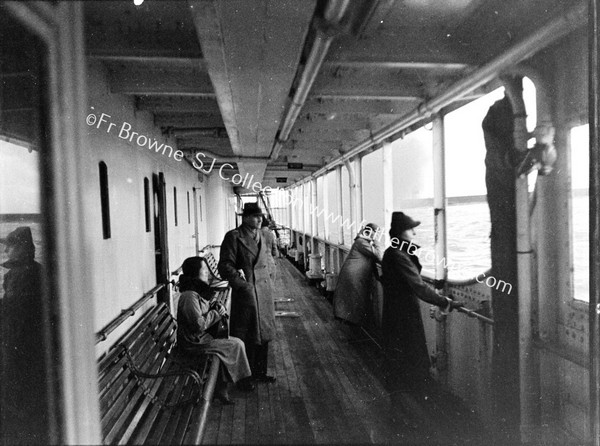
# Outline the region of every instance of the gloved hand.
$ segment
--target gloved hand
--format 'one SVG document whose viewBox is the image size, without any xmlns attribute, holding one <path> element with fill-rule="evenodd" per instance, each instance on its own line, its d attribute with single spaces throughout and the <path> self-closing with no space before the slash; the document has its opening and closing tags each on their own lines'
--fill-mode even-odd
<svg viewBox="0 0 600 446">
<path fill-rule="evenodd" d="M 448 306 L 446 309 L 446 311 L 450 312 L 454 309 L 464 307 L 464 303 L 463 302 L 454 300 L 454 295 L 453 297 L 450 293 L 449 295 L 445 296 L 448 300 Z"/>
</svg>

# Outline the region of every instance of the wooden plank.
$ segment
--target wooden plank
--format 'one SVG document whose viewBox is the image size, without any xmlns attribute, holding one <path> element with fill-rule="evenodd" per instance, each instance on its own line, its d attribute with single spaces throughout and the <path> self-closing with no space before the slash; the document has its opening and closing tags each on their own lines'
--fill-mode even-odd
<svg viewBox="0 0 600 446">
<path fill-rule="evenodd" d="M 238 398 L 237 392 L 232 394 L 232 396 L 236 396 L 236 398 L 234 398 L 235 404 L 233 412 L 233 424 L 231 436 L 231 443 L 236 444 L 244 443 L 245 437 L 245 427 L 246 407 L 246 403 L 245 399 Z"/>
<path fill-rule="evenodd" d="M 220 421 L 221 411 L 221 407 L 215 405 L 209 410 L 204 435 L 202 440 L 202 444 L 208 445 L 212 445 L 217 443 L 218 430 Z"/>
</svg>

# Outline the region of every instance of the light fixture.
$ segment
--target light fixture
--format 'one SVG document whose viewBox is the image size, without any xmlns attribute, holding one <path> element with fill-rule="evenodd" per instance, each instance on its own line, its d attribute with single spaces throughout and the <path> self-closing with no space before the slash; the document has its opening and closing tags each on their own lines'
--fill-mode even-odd
<svg viewBox="0 0 600 446">
<path fill-rule="evenodd" d="M 134 5 L 139 6 L 145 1 L 143 0 L 134 0 L 133 3 L 134 1 Z"/>
</svg>

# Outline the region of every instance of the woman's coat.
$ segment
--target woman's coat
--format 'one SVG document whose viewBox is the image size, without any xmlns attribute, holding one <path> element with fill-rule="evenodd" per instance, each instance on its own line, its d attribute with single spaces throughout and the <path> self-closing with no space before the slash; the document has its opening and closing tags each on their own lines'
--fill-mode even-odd
<svg viewBox="0 0 600 446">
<path fill-rule="evenodd" d="M 177 333 L 177 344 L 180 351 L 188 355 L 206 354 L 211 353 L 217 355 L 232 381 L 236 382 L 251 375 L 249 364 L 245 352 L 244 345 L 241 340 L 234 337 L 226 339 L 214 339 L 206 330 L 215 323 L 219 321 L 221 317 L 215 309 L 209 309 L 209 301 L 202 298 L 197 292 L 189 290 L 181 293 L 178 304 L 177 317 L 178 328 Z"/>
<path fill-rule="evenodd" d="M 382 260 L 384 300 L 382 328 L 388 359 L 395 361 L 401 378 L 406 384 L 425 381 L 429 376 L 430 361 L 420 308 L 419 299 L 434 305 L 445 307 L 448 303 L 445 297 L 438 295 L 433 288 L 424 282 L 420 275 L 421 265 L 416 255 L 409 253 L 405 242 L 398 247 L 389 247 L 385 252 Z M 417 245 L 409 245 L 415 249 Z"/>
<path fill-rule="evenodd" d="M 379 245 L 370 239 L 358 236 L 355 240 L 350 251 L 341 268 L 333 298 L 335 316 L 355 324 L 360 324 L 364 323 L 370 303 L 370 297 L 375 285 L 375 262 L 381 262 L 382 254 Z"/>
<path fill-rule="evenodd" d="M 229 282 L 232 289 L 230 329 L 232 335 L 240 338 L 246 343 L 263 344 L 273 339 L 275 335 L 275 318 L 271 279 L 270 275 L 268 246 L 262 236 L 261 230 L 257 230 L 258 236 L 258 244 L 253 238 L 250 231 L 241 226 L 226 234 L 221 247 L 218 268 L 220 275 Z M 240 274 L 239 270 L 243 271 L 245 279 Z"/>
</svg>

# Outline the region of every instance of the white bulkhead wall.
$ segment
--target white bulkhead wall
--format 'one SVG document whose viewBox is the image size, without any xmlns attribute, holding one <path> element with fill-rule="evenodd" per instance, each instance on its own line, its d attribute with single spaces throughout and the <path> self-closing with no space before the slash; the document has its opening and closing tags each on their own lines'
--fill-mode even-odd
<svg viewBox="0 0 600 446">
<path fill-rule="evenodd" d="M 154 127 L 152 113 L 136 110 L 133 97 L 110 93 L 109 74 L 101 63 L 93 61 L 87 66 L 88 107 L 86 112 L 99 118 L 103 112 L 105 122 L 88 125 L 87 146 L 80 149 L 86 152 L 81 168 L 85 178 L 81 188 L 85 203 L 85 212 L 80 221 L 85 226 L 86 244 L 81 248 L 90 251 L 93 291 L 95 332 L 102 328 L 156 285 L 155 261 L 154 220 L 150 232 L 146 232 L 145 219 L 144 178 L 148 178 L 152 203 L 152 175 L 164 172 L 166 187 L 166 207 L 170 271 L 176 270 L 186 257 L 196 255 L 193 188 L 201 198 L 203 220 L 208 224 L 200 224 L 199 245 L 220 243 L 225 230 L 222 223 L 226 221 L 227 186 L 220 181 L 203 179 L 186 161 L 175 159 L 176 141 L 161 134 L 160 128 Z M 107 165 L 109 190 L 111 238 L 103 240 L 99 177 L 99 164 L 102 160 Z M 130 125 L 132 131 L 173 147 L 173 155 L 138 146 L 134 137 L 132 142 L 119 136 L 123 123 Z M 104 351 L 137 319 L 136 315 L 112 333 L 109 339 L 98 346 L 99 352 Z M 177 190 L 178 225 L 175 227 L 174 204 L 174 186 Z M 188 221 L 187 192 L 190 196 L 190 220 Z M 87 115 L 73 118 L 85 120 Z M 120 134 L 126 138 L 127 132 Z M 144 307 L 137 312 L 143 313 Z"/>
</svg>

